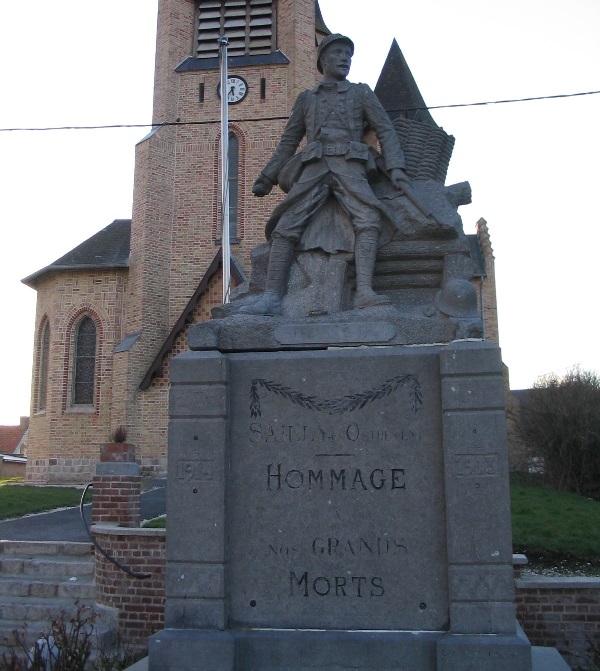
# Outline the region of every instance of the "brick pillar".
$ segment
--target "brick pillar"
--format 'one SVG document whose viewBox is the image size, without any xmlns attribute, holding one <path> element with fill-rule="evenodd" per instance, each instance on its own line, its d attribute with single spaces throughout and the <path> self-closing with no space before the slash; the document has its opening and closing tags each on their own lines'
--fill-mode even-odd
<svg viewBox="0 0 600 671">
<path fill-rule="evenodd" d="M 96 474 L 93 479 L 92 524 L 104 523 L 113 524 L 123 527 L 139 527 L 141 517 L 140 508 L 141 484 L 140 465 L 133 462 L 98 462 L 96 466 Z"/>
</svg>

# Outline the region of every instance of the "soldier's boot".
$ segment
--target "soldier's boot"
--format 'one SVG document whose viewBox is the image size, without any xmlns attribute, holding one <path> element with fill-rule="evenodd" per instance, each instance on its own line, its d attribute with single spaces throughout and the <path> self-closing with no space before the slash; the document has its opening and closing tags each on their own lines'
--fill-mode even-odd
<svg viewBox="0 0 600 671">
<path fill-rule="evenodd" d="M 281 301 L 284 291 L 289 269 L 292 259 L 294 247 L 294 243 L 278 236 L 273 238 L 270 254 L 265 285 L 265 291 L 261 297 L 253 303 L 240 308 L 239 313 L 248 314 L 270 316 L 282 315 L 282 305 Z"/>
<path fill-rule="evenodd" d="M 354 308 L 362 308 L 390 304 L 390 299 L 386 296 L 375 293 L 372 288 L 372 283 L 379 235 L 377 231 L 366 231 L 356 234 L 355 249 L 356 287 L 354 299 Z"/>
</svg>

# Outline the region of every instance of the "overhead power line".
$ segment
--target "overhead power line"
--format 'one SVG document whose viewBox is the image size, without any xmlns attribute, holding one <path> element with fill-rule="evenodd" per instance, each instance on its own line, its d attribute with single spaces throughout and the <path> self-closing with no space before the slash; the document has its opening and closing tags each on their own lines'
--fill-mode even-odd
<svg viewBox="0 0 600 671">
<path fill-rule="evenodd" d="M 527 102 L 539 100 L 547 100 L 565 98 L 584 96 L 600 94 L 600 91 L 590 91 L 588 92 L 582 92 L 566 94 L 560 94 L 544 96 L 522 98 L 480 102 L 474 103 L 454 104 L 428 107 L 429 110 L 435 109 L 454 108 L 462 107 L 483 106 L 488 105 Z"/>
<path fill-rule="evenodd" d="M 218 123 L 219 118 L 199 121 L 181 121 L 141 124 L 118 124 L 83 126 L 24 127 L 0 128 L 0 132 L 26 132 L 77 130 L 93 130 L 127 128 L 145 128 L 171 126 L 202 125 Z M 458 108 L 528 102 L 535 101 L 577 97 L 600 94 L 600 90 L 593 91 L 532 97 L 465 103 L 460 103 L 422 107 L 417 107 L 388 110 L 388 112 L 400 112 L 405 113 L 417 111 Z M 244 119 L 244 121 L 251 121 L 258 122 L 267 121 L 286 120 L 289 116 L 271 116 L 269 117 L 257 117 Z"/>
</svg>

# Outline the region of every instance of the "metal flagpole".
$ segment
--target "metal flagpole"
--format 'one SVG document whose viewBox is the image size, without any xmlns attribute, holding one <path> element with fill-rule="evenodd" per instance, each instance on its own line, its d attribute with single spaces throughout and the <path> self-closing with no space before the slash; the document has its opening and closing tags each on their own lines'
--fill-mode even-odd
<svg viewBox="0 0 600 671">
<path fill-rule="evenodd" d="M 222 216 L 222 255 L 223 277 L 223 303 L 230 303 L 230 241 L 229 218 L 229 157 L 228 153 L 229 143 L 228 121 L 227 54 L 228 38 L 222 35 L 219 39 L 220 67 L 221 129 L 221 194 Z"/>
</svg>

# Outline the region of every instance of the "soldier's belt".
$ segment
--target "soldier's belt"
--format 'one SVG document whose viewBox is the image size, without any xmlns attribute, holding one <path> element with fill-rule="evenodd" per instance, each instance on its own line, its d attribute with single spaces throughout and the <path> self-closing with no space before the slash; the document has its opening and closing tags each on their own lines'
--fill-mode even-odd
<svg viewBox="0 0 600 671">
<path fill-rule="evenodd" d="M 308 144 L 302 152 L 302 162 L 304 163 L 319 159 L 323 156 L 344 156 L 348 160 L 353 160 L 368 161 L 369 157 L 369 152 L 368 145 L 360 142 L 351 141 L 338 143 L 324 143 L 317 141 Z"/>
<path fill-rule="evenodd" d="M 349 150 L 349 143 L 340 143 L 342 144 L 326 145 L 323 146 L 323 155 L 329 156 L 340 155 L 346 155 Z"/>
</svg>

